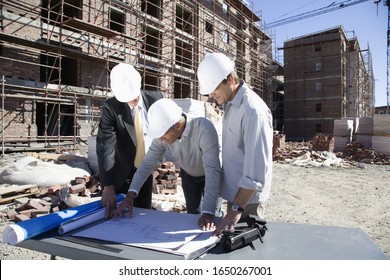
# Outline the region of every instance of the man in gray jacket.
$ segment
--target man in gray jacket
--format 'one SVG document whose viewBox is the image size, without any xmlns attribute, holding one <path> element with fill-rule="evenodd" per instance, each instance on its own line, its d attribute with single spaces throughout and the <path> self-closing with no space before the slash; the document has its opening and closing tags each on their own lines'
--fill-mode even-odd
<svg viewBox="0 0 390 280">
<path fill-rule="evenodd" d="M 128 209 L 131 217 L 134 198 L 137 197 L 142 185 L 146 179 L 153 170 L 156 164 L 164 155 L 168 151 L 174 158 L 179 160 L 181 164 L 181 171 L 182 185 L 187 207 L 187 212 L 193 214 L 199 213 L 200 204 L 203 196 L 202 214 L 198 222 L 200 227 L 206 230 L 214 228 L 215 223 L 214 216 L 216 209 L 217 202 L 220 192 L 220 182 L 221 169 L 219 157 L 219 149 L 218 136 L 215 127 L 210 121 L 205 118 L 197 118 L 188 121 L 186 116 L 175 102 L 169 99 L 160 99 L 153 104 L 149 109 L 148 114 L 149 126 L 147 130 L 147 136 L 154 138 L 148 152 L 135 174 L 129 188 L 129 191 L 125 199 L 118 207 L 116 212 L 116 216 L 121 215 L 126 208 Z"/>
</svg>

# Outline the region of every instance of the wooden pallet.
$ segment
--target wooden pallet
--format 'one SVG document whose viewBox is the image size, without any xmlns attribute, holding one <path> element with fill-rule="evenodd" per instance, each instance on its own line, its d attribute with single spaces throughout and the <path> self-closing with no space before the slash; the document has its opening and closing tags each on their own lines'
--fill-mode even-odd
<svg viewBox="0 0 390 280">
<path fill-rule="evenodd" d="M 7 203 L 21 197 L 30 196 L 39 193 L 39 190 L 37 185 L 13 185 L 0 189 L 0 204 Z"/>
<path fill-rule="evenodd" d="M 76 156 L 71 154 L 64 154 L 46 153 L 41 153 L 29 152 L 25 154 L 27 155 L 25 156 L 29 156 L 45 161 L 53 160 L 56 161 L 62 161 L 75 160 L 76 158 Z"/>
</svg>

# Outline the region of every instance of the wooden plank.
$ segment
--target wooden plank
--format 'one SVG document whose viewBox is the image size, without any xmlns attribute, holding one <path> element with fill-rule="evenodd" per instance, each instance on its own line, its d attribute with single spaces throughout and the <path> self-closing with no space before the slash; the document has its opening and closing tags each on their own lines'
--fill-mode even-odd
<svg viewBox="0 0 390 280">
<path fill-rule="evenodd" d="M 53 160 L 60 161 L 73 160 L 77 159 L 75 155 L 68 154 L 64 154 L 46 153 L 38 153 L 30 152 L 25 154 L 28 156 L 34 157 L 41 160 Z"/>
<path fill-rule="evenodd" d="M 0 204 L 7 203 L 21 197 L 30 196 L 40 193 L 37 185 L 13 185 L 11 186 L 0 189 Z"/>
</svg>

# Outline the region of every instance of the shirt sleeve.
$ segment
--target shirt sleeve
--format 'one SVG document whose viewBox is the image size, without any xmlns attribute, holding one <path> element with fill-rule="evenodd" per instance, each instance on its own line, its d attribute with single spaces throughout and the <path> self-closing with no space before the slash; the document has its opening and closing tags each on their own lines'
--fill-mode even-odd
<svg viewBox="0 0 390 280">
<path fill-rule="evenodd" d="M 140 165 L 134 175 L 128 190 L 134 192 L 138 194 L 142 186 L 146 180 L 153 171 L 157 163 L 163 156 L 166 150 L 166 148 L 161 140 L 157 139 L 154 139 L 149 149 Z"/>
<path fill-rule="evenodd" d="M 203 212 L 213 214 L 215 213 L 217 199 L 220 194 L 220 190 L 221 166 L 219 156 L 220 148 L 218 139 L 218 135 L 214 126 L 211 122 L 207 121 L 203 127 L 202 132 L 200 136 L 200 148 L 202 152 L 202 161 L 205 172 L 205 188 L 203 202 Z"/>
<path fill-rule="evenodd" d="M 243 175 L 238 182 L 238 186 L 242 188 L 251 189 L 262 192 L 266 182 L 266 177 L 271 167 L 269 166 L 270 158 L 272 160 L 272 150 L 273 140 L 272 136 L 273 134 L 272 121 L 265 116 L 260 114 L 255 114 L 245 117 L 243 124 L 243 129 L 244 145 L 245 149 L 244 154 L 244 158 Z"/>
</svg>

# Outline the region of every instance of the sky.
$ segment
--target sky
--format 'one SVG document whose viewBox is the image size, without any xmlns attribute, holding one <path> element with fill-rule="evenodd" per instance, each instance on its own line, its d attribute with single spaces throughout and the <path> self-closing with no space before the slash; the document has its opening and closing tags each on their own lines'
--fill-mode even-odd
<svg viewBox="0 0 390 280">
<path fill-rule="evenodd" d="M 369 0 L 330 12 L 278 26 L 268 30 L 269 34 L 274 41 L 274 47 L 282 47 L 284 41 L 342 25 L 346 33 L 347 38 L 352 38 L 356 36 L 363 51 L 369 47 L 371 52 L 373 69 L 375 80 L 375 106 L 383 106 L 387 105 L 387 40 L 388 18 L 388 7 L 383 5 L 383 0 L 378 5 L 374 4 L 375 0 Z M 332 4 L 349 3 L 356 2 L 356 0 L 346 1 L 342 0 L 246 0 L 247 4 L 262 18 L 262 24 L 270 23 L 282 19 L 326 7 Z M 274 55 L 278 55 L 279 61 L 283 63 L 283 53 L 280 49 L 279 54 L 274 51 Z"/>
</svg>

